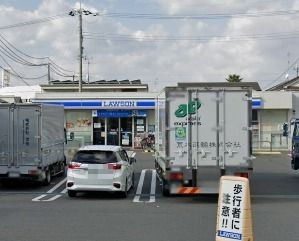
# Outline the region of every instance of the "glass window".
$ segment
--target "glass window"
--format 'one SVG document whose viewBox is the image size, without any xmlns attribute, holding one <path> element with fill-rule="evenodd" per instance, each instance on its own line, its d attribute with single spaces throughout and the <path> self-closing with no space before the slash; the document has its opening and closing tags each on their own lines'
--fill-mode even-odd
<svg viewBox="0 0 299 241">
<path fill-rule="evenodd" d="M 117 158 L 114 152 L 110 151 L 105 151 L 89 150 L 85 150 L 83 151 L 78 151 L 75 155 L 73 159 L 74 163 L 75 162 L 90 164 L 98 164 L 115 163 L 117 162 Z"/>
</svg>

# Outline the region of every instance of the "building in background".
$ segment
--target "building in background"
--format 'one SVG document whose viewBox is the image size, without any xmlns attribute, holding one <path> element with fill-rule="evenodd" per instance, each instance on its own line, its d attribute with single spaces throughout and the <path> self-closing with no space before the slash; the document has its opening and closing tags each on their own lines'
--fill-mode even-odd
<svg viewBox="0 0 299 241">
<path fill-rule="evenodd" d="M 10 86 L 10 69 L 2 69 L 1 78 L 1 88 L 8 87 Z"/>
<path fill-rule="evenodd" d="M 41 85 L 42 93 L 37 94 L 33 101 L 38 103 L 57 104 L 63 105 L 65 109 L 65 126 L 67 131 L 68 143 L 67 145 L 69 149 L 76 149 L 81 146 L 91 144 L 119 145 L 130 148 L 140 148 L 141 139 L 149 132 L 154 132 L 155 126 L 155 113 L 154 113 L 156 93 L 152 93 L 148 92 L 148 84 L 142 84 L 139 80 L 131 81 L 127 80 L 123 81 L 117 81 L 98 81 L 87 84 L 83 84 L 82 92 L 78 92 L 78 84 L 71 81 L 61 82 L 56 81 L 48 85 Z"/>
</svg>

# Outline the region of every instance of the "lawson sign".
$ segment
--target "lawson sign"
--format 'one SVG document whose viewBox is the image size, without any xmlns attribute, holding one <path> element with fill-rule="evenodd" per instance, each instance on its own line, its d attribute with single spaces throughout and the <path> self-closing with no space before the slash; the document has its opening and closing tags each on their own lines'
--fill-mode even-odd
<svg viewBox="0 0 299 241">
<path fill-rule="evenodd" d="M 143 100 L 125 100 L 121 99 L 103 100 L 84 100 L 80 99 L 66 100 L 57 99 L 55 100 L 33 100 L 34 103 L 41 103 L 50 104 L 63 105 L 65 109 L 129 109 L 133 110 L 144 109 L 154 109 L 155 107 L 155 100 L 149 100 L 151 99 L 146 100 L 142 99 Z"/>
</svg>

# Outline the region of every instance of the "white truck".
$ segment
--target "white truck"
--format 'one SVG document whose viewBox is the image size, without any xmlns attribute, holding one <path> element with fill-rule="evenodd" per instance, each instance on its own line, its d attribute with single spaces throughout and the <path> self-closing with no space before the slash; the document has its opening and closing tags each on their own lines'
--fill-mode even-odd
<svg viewBox="0 0 299 241">
<path fill-rule="evenodd" d="M 248 177 L 252 169 L 252 162 L 253 158 L 251 144 L 251 94 L 253 88 L 259 89 L 258 84 L 253 82 L 247 83 L 218 83 L 180 83 L 174 87 L 167 87 L 157 96 L 156 113 L 156 128 L 155 167 L 162 182 L 162 189 L 163 195 L 176 194 L 218 193 L 219 178 L 223 175 L 234 175 Z"/>
<path fill-rule="evenodd" d="M 65 133 L 64 128 L 64 110 L 63 106 L 59 106 L 39 104 L 0 104 L 0 118 L 1 122 L 0 129 L 0 180 L 7 179 L 16 179 L 25 178 L 39 181 L 47 185 L 50 183 L 52 175 L 64 174 L 66 162 L 64 152 Z"/>
</svg>

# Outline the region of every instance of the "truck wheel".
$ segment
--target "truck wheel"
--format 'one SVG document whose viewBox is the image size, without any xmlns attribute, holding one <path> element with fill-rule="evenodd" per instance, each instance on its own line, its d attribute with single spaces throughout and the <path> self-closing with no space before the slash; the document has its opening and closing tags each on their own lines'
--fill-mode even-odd
<svg viewBox="0 0 299 241">
<path fill-rule="evenodd" d="M 168 197 L 170 196 L 170 191 L 166 181 L 164 179 L 162 182 L 162 192 L 163 196 Z"/>
<path fill-rule="evenodd" d="M 76 191 L 70 190 L 68 190 L 68 196 L 72 198 L 72 197 L 76 197 Z"/>
<path fill-rule="evenodd" d="M 291 162 L 292 168 L 292 169 L 297 170 L 299 169 L 299 160 L 294 159 L 293 158 Z"/>
<path fill-rule="evenodd" d="M 51 182 L 51 174 L 50 170 L 49 170 L 45 172 L 45 178 L 43 182 L 44 187 L 45 186 L 48 186 Z"/>
<path fill-rule="evenodd" d="M 60 177 L 65 176 L 65 165 L 63 161 L 61 164 L 61 169 L 58 175 L 56 175 Z"/>
</svg>

